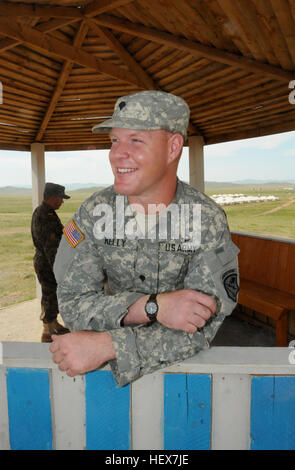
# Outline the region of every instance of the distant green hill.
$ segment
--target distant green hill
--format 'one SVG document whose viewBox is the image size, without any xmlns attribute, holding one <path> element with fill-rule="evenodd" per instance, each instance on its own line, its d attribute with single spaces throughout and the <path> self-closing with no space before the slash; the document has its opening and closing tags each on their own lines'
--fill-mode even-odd
<svg viewBox="0 0 295 470">
<path fill-rule="evenodd" d="M 258 180 L 247 180 L 239 182 L 225 182 L 205 181 L 205 190 L 209 192 L 215 191 L 226 190 L 237 191 L 253 189 L 257 190 L 261 189 L 270 190 L 276 188 L 295 188 L 295 181 L 291 180 L 290 182 L 274 181 L 267 181 L 263 182 Z M 105 187 L 109 186 L 109 184 L 106 185 L 84 184 L 75 183 L 75 184 L 66 185 L 66 192 L 71 193 L 93 193 L 102 189 Z M 26 195 L 30 195 L 32 191 L 30 187 L 24 187 L 6 186 L 4 187 L 0 187 L 0 196 Z"/>
<path fill-rule="evenodd" d="M 105 186 L 106 187 L 110 185 L 97 185 L 99 186 L 86 187 L 82 187 L 78 189 L 72 190 L 69 189 L 68 192 L 71 193 L 86 193 L 84 192 L 90 193 L 94 193 L 94 192 L 102 190 Z"/>
<path fill-rule="evenodd" d="M 0 195 L 6 195 L 8 196 L 13 195 L 26 194 L 30 195 L 32 191 L 31 188 L 23 188 L 11 186 L 8 186 L 4 187 L 0 187 Z"/>
<path fill-rule="evenodd" d="M 236 188 L 240 186 L 240 184 L 228 182 L 221 182 L 207 181 L 209 182 L 205 182 L 205 188 L 207 189 L 224 188 Z"/>
<path fill-rule="evenodd" d="M 5 187 L 0 187 L 0 196 L 26 195 L 30 195 L 32 193 L 32 189 L 31 188 L 21 187 L 7 186 Z M 77 189 L 66 189 L 66 192 L 71 193 L 78 193 L 93 192 L 98 191 L 109 185 L 96 185 L 98 186 L 94 186 L 88 187 L 90 186 L 81 187 Z"/>
<path fill-rule="evenodd" d="M 262 191 L 269 191 L 277 189 L 288 188 L 295 189 L 295 182 L 274 182 L 272 181 L 263 183 L 258 181 L 253 181 L 251 182 L 239 182 L 241 183 L 236 182 L 230 183 L 232 182 L 205 182 L 205 190 L 209 192 L 216 191 L 226 190 L 237 191 L 247 191 L 251 190 Z"/>
</svg>

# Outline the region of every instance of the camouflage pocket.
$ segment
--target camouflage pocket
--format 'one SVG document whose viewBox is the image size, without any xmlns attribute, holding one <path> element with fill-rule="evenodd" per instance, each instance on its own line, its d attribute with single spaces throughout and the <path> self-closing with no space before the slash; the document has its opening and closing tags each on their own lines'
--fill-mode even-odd
<svg viewBox="0 0 295 470">
<path fill-rule="evenodd" d="M 121 269 L 115 270 L 113 267 L 109 268 L 108 267 L 104 270 L 106 271 L 107 279 L 108 286 L 110 293 L 115 293 L 120 291 L 131 290 L 131 287 L 132 289 L 134 283 L 132 273 L 125 270 L 119 270 Z"/>
<path fill-rule="evenodd" d="M 170 251 L 171 252 L 161 252 L 159 256 L 159 278 L 161 290 L 167 291 L 184 288 L 183 287 L 184 280 L 188 269 L 189 258 L 186 254 L 174 252 Z"/>
</svg>

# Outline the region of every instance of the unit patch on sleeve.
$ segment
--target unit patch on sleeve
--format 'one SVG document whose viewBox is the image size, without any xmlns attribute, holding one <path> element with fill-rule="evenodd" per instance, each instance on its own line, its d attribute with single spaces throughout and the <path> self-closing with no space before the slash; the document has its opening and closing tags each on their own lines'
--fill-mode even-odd
<svg viewBox="0 0 295 470">
<path fill-rule="evenodd" d="M 237 296 L 239 291 L 238 278 L 237 271 L 234 269 L 233 269 L 226 271 L 222 276 L 222 278 L 223 284 L 229 298 L 235 302 L 237 302 Z"/>
<path fill-rule="evenodd" d="M 64 227 L 63 232 L 67 240 L 72 247 L 75 247 L 85 238 L 83 234 L 78 228 L 73 220 L 72 220 Z"/>
</svg>

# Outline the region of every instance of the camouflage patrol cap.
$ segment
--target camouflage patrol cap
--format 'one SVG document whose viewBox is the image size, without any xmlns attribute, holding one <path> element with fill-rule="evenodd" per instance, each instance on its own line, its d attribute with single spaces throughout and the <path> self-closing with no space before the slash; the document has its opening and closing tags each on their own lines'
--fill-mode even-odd
<svg viewBox="0 0 295 470">
<path fill-rule="evenodd" d="M 51 196 L 53 195 L 54 196 L 60 197 L 64 199 L 68 199 L 71 197 L 65 194 L 65 187 L 61 185 L 49 182 L 45 184 L 44 194 L 43 196 L 44 200 L 45 200 Z"/>
<path fill-rule="evenodd" d="M 157 130 L 162 129 L 174 133 L 180 133 L 186 140 L 190 111 L 186 102 L 181 98 L 173 94 L 160 91 L 154 91 L 152 90 L 124 96 L 118 99 L 115 105 L 113 116 L 109 119 L 91 128 L 93 133 L 100 133 L 109 132 L 112 127 L 140 130 Z"/>
</svg>

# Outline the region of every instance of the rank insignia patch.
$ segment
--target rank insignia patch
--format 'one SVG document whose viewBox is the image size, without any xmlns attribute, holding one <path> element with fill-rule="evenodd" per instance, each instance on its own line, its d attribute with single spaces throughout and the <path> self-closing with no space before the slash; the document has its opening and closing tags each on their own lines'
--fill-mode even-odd
<svg viewBox="0 0 295 470">
<path fill-rule="evenodd" d="M 235 302 L 237 302 L 237 297 L 239 290 L 238 280 L 238 276 L 236 270 L 232 269 L 223 274 L 222 277 L 223 284 L 229 298 Z"/>
<path fill-rule="evenodd" d="M 83 234 L 78 228 L 72 219 L 65 227 L 64 226 L 63 232 L 67 240 L 72 247 L 75 247 L 85 238 Z"/>
</svg>

